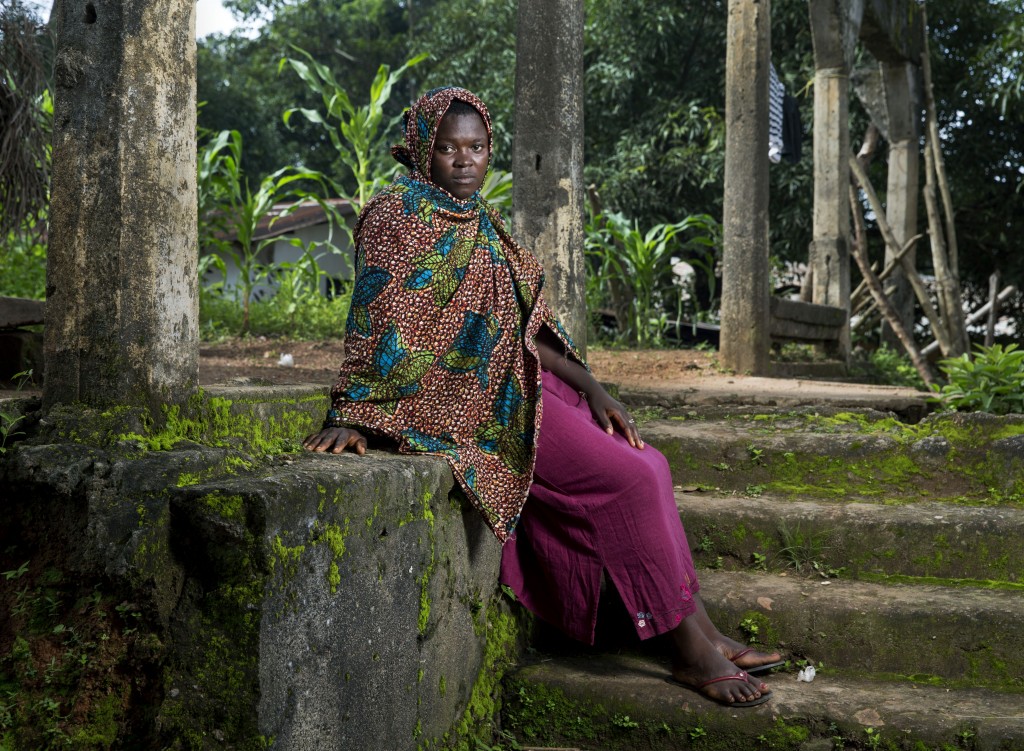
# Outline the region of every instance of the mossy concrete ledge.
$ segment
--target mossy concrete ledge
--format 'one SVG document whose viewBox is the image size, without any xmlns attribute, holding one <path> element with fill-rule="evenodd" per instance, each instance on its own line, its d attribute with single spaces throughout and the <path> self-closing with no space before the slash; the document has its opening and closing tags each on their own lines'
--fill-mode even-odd
<svg viewBox="0 0 1024 751">
<path fill-rule="evenodd" d="M 370 452 L 365 456 L 299 455 L 260 472 L 176 489 L 171 498 L 172 535 L 181 542 L 191 605 L 182 609 L 182 648 L 177 649 L 166 679 L 174 685 L 162 710 L 166 723 L 236 727 L 237 739 L 264 737 L 281 749 L 420 748 L 454 743 L 453 729 L 462 721 L 484 659 L 488 630 L 486 621 L 495 594 L 500 548 L 478 514 L 464 502 L 443 459 Z"/>
<path fill-rule="evenodd" d="M 34 423 L 29 435 L 0 457 L 0 482 L 8 491 L 0 501 L 6 524 L 3 540 L 81 580 L 87 593 L 95 586 L 138 609 L 157 646 L 146 662 L 162 688 L 135 699 L 132 709 L 154 719 L 143 746 L 173 749 L 408 749 L 473 748 L 474 737 L 489 738 L 500 677 L 516 651 L 516 623 L 499 597 L 497 581 L 501 547 L 456 484 L 445 460 L 372 450 L 365 456 L 308 454 L 300 451 L 298 440 L 317 424 L 327 404 L 323 389 L 290 393 L 200 393 L 190 404 L 157 420 L 131 409 L 102 412 L 58 407 Z"/>
</svg>

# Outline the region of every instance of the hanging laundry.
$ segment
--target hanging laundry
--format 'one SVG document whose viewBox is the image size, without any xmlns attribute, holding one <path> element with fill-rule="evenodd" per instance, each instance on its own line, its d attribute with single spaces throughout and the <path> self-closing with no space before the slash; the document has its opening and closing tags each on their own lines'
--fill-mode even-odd
<svg viewBox="0 0 1024 751">
<path fill-rule="evenodd" d="M 772 163 L 779 163 L 782 158 L 784 147 L 784 135 L 783 130 L 785 89 L 778 77 L 774 65 L 770 63 L 769 82 L 769 158 Z"/>
</svg>

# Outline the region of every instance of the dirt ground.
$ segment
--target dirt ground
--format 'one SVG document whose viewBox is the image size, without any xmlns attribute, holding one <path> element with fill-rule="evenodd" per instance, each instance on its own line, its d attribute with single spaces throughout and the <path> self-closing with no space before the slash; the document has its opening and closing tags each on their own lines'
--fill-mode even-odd
<svg viewBox="0 0 1024 751">
<path fill-rule="evenodd" d="M 908 388 L 847 383 L 809 378 L 775 378 L 738 375 L 724 372 L 717 366 L 716 353 L 690 349 L 628 350 L 594 349 L 588 352 L 589 364 L 600 382 L 617 384 L 623 397 L 646 403 L 670 402 L 676 405 L 708 406 L 738 404 L 784 407 L 830 404 L 922 414 L 923 395 Z M 312 383 L 327 386 L 334 384 L 343 355 L 341 340 L 315 341 L 291 341 L 274 338 L 256 337 L 203 344 L 200 349 L 200 386 L 223 384 L 279 385 Z M 0 399 L 40 395 L 38 386 L 28 383 L 19 393 L 9 384 L 0 384 Z"/>
<path fill-rule="evenodd" d="M 343 356 L 341 341 L 295 342 L 258 337 L 253 339 L 233 340 L 200 346 L 200 385 L 229 383 L 236 379 L 245 378 L 276 384 L 311 383 L 333 383 Z M 699 381 L 705 376 L 715 373 L 713 353 L 695 350 L 663 350 L 617 351 L 592 349 L 588 354 L 589 365 L 600 380 L 618 383 L 627 382 L 638 385 L 668 381 L 676 382 Z M 283 355 L 291 355 L 293 366 L 281 365 Z"/>
</svg>

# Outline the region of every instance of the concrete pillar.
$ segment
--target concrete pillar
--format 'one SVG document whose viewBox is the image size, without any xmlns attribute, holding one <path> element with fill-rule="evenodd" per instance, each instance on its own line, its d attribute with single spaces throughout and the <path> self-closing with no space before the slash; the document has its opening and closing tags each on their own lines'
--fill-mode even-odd
<svg viewBox="0 0 1024 751">
<path fill-rule="evenodd" d="M 729 0 L 728 11 L 726 67 L 726 145 L 723 220 L 723 273 L 720 356 L 724 366 L 740 373 L 763 374 L 768 373 L 770 344 L 768 210 L 769 185 L 768 174 L 768 90 L 770 51 L 770 0 Z"/>
<path fill-rule="evenodd" d="M 197 387 L 198 363 L 194 0 L 57 0 L 51 16 L 56 35 L 54 134 L 46 308 L 44 405 L 79 402 L 97 406 L 128 404 L 150 407 L 183 400 Z"/>
<path fill-rule="evenodd" d="M 546 269 L 545 297 L 578 345 L 584 348 L 587 329 L 584 245 L 583 126 L 583 0 L 520 0 L 518 7 L 516 59 L 515 116 L 513 139 L 513 234 L 520 243 L 537 255 Z"/>
<path fill-rule="evenodd" d="M 815 63 L 813 146 L 814 174 L 813 238 L 810 257 L 813 274 L 812 302 L 850 310 L 850 249 L 849 167 L 850 145 L 848 114 L 850 67 L 863 13 L 864 0 L 809 0 Z M 841 335 L 839 356 L 847 359 L 850 349 L 850 335 L 848 324 Z"/>
<path fill-rule="evenodd" d="M 881 66 L 889 131 L 888 175 L 886 197 L 886 218 L 897 242 L 902 246 L 917 233 L 918 214 L 920 161 L 919 137 L 920 131 L 920 101 L 916 94 L 917 66 L 906 62 L 891 64 L 883 62 Z M 907 330 L 913 331 L 915 300 L 913 292 L 902 268 L 897 266 L 886 282 L 885 290 Z M 883 319 L 881 334 L 881 341 L 899 352 L 903 346 Z M 893 250 L 887 247 L 885 257 L 886 266 L 892 261 L 894 256 Z M 916 264 L 916 251 L 912 250 L 907 256 L 912 266 Z"/>
</svg>

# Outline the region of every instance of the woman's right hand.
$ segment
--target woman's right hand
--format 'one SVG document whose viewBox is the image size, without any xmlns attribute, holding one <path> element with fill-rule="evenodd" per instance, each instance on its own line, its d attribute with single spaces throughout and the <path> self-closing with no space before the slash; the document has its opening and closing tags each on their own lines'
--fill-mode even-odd
<svg viewBox="0 0 1024 751">
<path fill-rule="evenodd" d="M 328 427 L 306 437 L 302 444 L 307 451 L 326 452 L 337 454 L 349 449 L 362 456 L 365 452 L 367 447 L 367 440 L 365 436 L 355 429 L 340 427 Z"/>
</svg>

